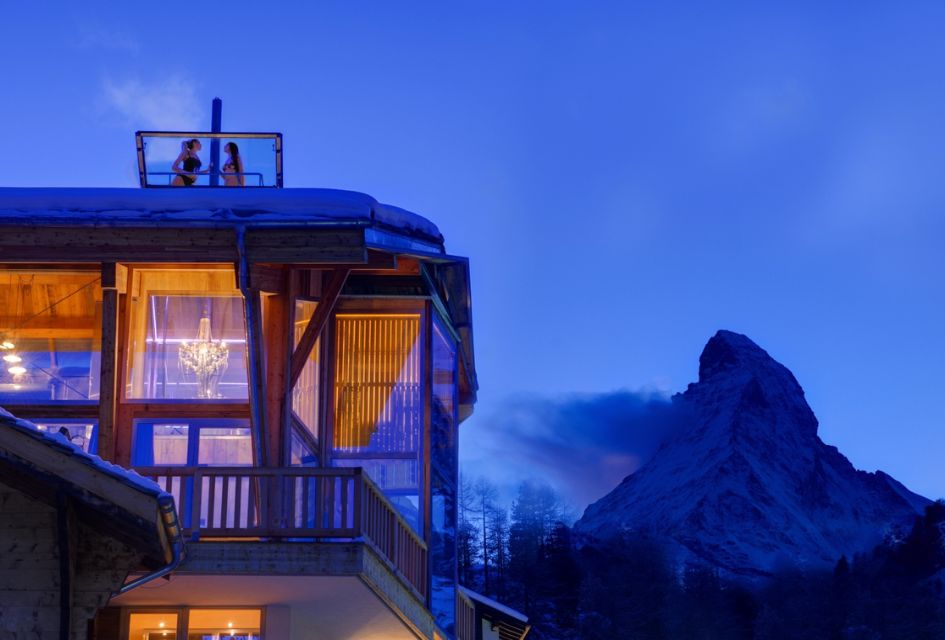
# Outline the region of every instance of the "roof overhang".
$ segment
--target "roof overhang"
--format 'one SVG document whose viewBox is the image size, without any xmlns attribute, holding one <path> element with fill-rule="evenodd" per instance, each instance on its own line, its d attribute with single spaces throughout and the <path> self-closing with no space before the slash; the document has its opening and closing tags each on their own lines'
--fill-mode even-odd
<svg viewBox="0 0 945 640">
<path fill-rule="evenodd" d="M 112 537 L 145 554 L 148 565 L 161 566 L 171 561 L 177 532 L 169 527 L 161 509 L 173 498 L 148 480 L 84 452 L 57 435 L 45 434 L 26 421 L 17 419 L 0 408 L 0 481 L 16 488 L 51 506 L 56 506 L 58 496 L 64 494 L 69 497 L 80 520 L 92 528 Z"/>
</svg>

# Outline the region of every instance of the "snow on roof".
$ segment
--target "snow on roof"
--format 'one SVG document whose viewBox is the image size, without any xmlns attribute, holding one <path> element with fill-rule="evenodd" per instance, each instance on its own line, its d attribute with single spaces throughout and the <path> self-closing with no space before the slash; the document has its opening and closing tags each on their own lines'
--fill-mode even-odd
<svg viewBox="0 0 945 640">
<path fill-rule="evenodd" d="M 276 189 L 180 188 L 142 189 L 108 188 L 6 188 L 0 188 L 0 220 L 12 218 L 22 221 L 25 214 L 33 220 L 49 223 L 75 224 L 78 215 L 85 224 L 120 226 L 158 226 L 185 223 L 189 225 L 222 226 L 244 223 L 262 226 L 325 225 L 359 224 L 365 226 L 379 225 L 410 235 L 416 235 L 442 243 L 443 238 L 435 224 L 420 215 L 393 206 L 380 203 L 371 196 L 359 192 L 329 189 Z"/>
<path fill-rule="evenodd" d="M 132 471 L 106 461 L 96 455 L 88 453 L 61 434 L 43 432 L 34 424 L 26 420 L 17 418 L 0 406 L 0 428 L 12 428 L 27 434 L 44 442 L 55 449 L 73 456 L 78 460 L 139 490 L 159 498 L 171 498 L 170 494 L 162 490 L 158 484 Z"/>
<path fill-rule="evenodd" d="M 529 619 L 525 615 L 515 610 L 492 599 L 471 590 L 463 586 L 459 586 L 460 591 L 469 598 L 494 609 L 523 623 L 527 623 Z"/>
</svg>

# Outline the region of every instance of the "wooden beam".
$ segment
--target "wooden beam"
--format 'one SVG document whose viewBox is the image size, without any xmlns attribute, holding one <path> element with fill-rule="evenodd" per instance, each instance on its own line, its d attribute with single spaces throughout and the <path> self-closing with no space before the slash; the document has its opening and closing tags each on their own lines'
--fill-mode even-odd
<svg viewBox="0 0 945 640">
<path fill-rule="evenodd" d="M 68 640 L 71 636 L 71 613 L 73 608 L 72 585 L 74 554 L 75 544 L 73 540 L 74 526 L 71 506 L 68 496 L 60 490 L 57 494 L 57 539 L 59 562 L 60 611 L 59 622 L 59 639 Z"/>
<path fill-rule="evenodd" d="M 247 342 L 249 394 L 249 405 L 252 428 L 255 432 L 253 440 L 256 466 L 269 466 L 268 448 L 269 444 L 267 418 L 265 405 L 266 391 L 266 373 L 263 342 L 261 293 L 254 289 L 246 289 L 244 295 L 244 312 Z"/>
<path fill-rule="evenodd" d="M 22 404 L 8 403 L 3 405 L 4 409 L 16 417 L 30 420 L 37 419 L 45 419 L 53 421 L 57 419 L 86 419 L 93 420 L 97 418 L 99 414 L 98 404 Z"/>
<path fill-rule="evenodd" d="M 292 355 L 288 385 L 288 390 L 294 388 L 315 344 L 327 323 L 333 311 L 347 280 L 350 270 L 345 268 L 332 271 L 328 282 L 323 288 L 323 294 L 299 341 Z"/>
<path fill-rule="evenodd" d="M 250 228 L 246 230 L 245 241 L 247 256 L 250 263 L 279 263 L 283 264 L 320 263 L 338 264 L 343 263 L 365 263 L 368 258 L 364 240 L 364 230 L 360 228 L 350 229 L 275 228 L 271 229 Z"/>
<path fill-rule="evenodd" d="M 362 261 L 345 263 L 326 263 L 296 264 L 293 266 L 306 267 L 312 269 L 340 269 L 344 268 L 352 270 L 383 271 L 398 270 L 399 261 L 397 256 L 379 250 L 368 249 L 366 261 Z"/>
<path fill-rule="evenodd" d="M 183 228 L 107 228 L 87 226 L 55 227 L 32 224 L 20 226 L 0 226 L 0 254 L 5 262 L 103 262 L 155 262 L 176 261 L 203 262 L 233 262 L 237 256 L 233 229 Z"/>
<path fill-rule="evenodd" d="M 291 346 L 289 340 L 290 306 L 291 298 L 286 294 L 269 296 L 266 300 L 265 327 L 263 334 L 265 350 L 267 378 L 265 388 L 265 397 L 269 443 L 269 463 L 273 466 L 283 466 L 287 463 L 283 459 L 285 448 L 283 444 L 286 435 L 284 429 L 285 421 L 285 409 L 288 401 L 286 384 L 288 375 L 289 350 Z"/>
<path fill-rule="evenodd" d="M 257 264 L 251 264 L 249 268 L 249 282 L 247 287 L 269 293 L 284 293 L 286 290 L 286 273 L 284 268 L 280 267 Z"/>
<path fill-rule="evenodd" d="M 99 423 L 98 427 L 99 443 L 99 454 L 104 460 L 114 461 L 115 445 L 115 427 L 117 420 L 118 388 L 118 341 L 119 297 L 116 263 L 102 263 L 102 281 L 112 284 L 107 288 L 103 287 L 100 378 L 99 393 Z"/>
</svg>

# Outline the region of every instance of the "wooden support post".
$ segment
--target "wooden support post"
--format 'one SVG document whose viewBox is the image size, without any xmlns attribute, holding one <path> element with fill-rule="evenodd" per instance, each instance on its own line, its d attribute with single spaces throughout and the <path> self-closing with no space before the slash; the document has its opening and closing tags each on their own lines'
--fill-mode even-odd
<svg viewBox="0 0 945 640">
<path fill-rule="evenodd" d="M 99 395 L 99 422 L 98 426 L 99 454 L 105 460 L 114 461 L 118 382 L 117 372 L 118 368 L 117 354 L 118 350 L 118 302 L 120 282 L 117 265 L 113 263 L 102 263 L 102 294 L 101 357 Z"/>
<path fill-rule="evenodd" d="M 249 400 L 251 420 L 254 433 L 257 466 L 269 466 L 269 441 L 265 405 L 266 373 L 262 330 L 261 293 L 257 290 L 251 289 L 244 292 L 244 306 L 247 336 L 248 363 L 249 367 Z"/>
<path fill-rule="evenodd" d="M 288 389 L 293 389 L 315 344 L 328 322 L 347 280 L 351 269 L 343 268 L 332 270 L 329 280 L 323 288 L 323 295 L 307 325 L 292 356 Z"/>
<path fill-rule="evenodd" d="M 285 430 L 287 405 L 289 400 L 287 383 L 289 355 L 291 347 L 289 329 L 292 313 L 290 296 L 284 294 L 267 296 L 265 318 L 266 326 L 263 332 L 263 339 L 265 350 L 267 377 L 265 388 L 265 397 L 269 443 L 269 461 L 272 466 L 283 466 L 287 464 L 284 443 L 288 435 Z"/>
<path fill-rule="evenodd" d="M 74 531 L 74 525 L 72 521 L 71 506 L 68 497 L 60 490 L 56 495 L 57 523 L 57 539 L 58 549 L 60 597 L 59 636 L 60 640 L 68 640 L 71 636 L 71 614 L 73 606 L 73 550 L 75 545 L 72 539 Z"/>
</svg>

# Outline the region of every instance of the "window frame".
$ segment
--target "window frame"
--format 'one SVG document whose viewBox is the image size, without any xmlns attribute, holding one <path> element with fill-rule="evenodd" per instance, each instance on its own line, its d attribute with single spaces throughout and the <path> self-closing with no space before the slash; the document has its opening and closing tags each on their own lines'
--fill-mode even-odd
<svg viewBox="0 0 945 640">
<path fill-rule="evenodd" d="M 195 610 L 221 610 L 260 611 L 259 640 L 266 640 L 267 605 L 261 605 L 185 605 L 171 606 L 149 605 L 121 606 L 120 640 L 127 640 L 130 633 L 130 619 L 132 614 L 159 614 L 164 613 L 177 615 L 178 623 L 176 633 L 179 640 L 185 640 L 190 632 L 189 625 L 190 611 Z"/>
</svg>

